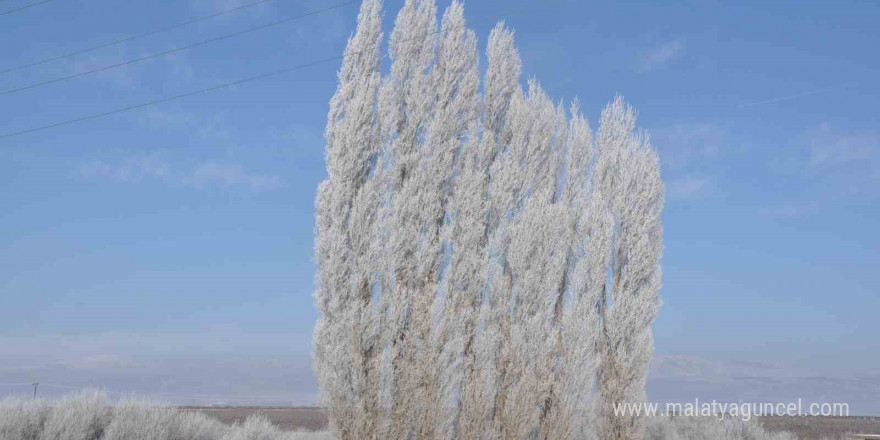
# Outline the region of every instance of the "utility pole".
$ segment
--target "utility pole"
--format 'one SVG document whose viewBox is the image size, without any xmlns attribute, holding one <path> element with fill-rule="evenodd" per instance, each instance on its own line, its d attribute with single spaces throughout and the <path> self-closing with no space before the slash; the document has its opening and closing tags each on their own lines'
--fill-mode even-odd
<svg viewBox="0 0 880 440">
<path fill-rule="evenodd" d="M 32 383 L 33 387 L 34 385 L 34 391 L 33 398 L 35 401 L 37 394 L 37 388 L 39 384 L 39 382 Z"/>
</svg>

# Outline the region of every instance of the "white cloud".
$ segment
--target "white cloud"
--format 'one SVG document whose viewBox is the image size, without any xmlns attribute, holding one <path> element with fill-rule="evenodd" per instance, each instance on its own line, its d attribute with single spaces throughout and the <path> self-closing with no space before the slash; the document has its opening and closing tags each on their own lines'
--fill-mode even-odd
<svg viewBox="0 0 880 440">
<path fill-rule="evenodd" d="M 651 130 L 652 143 L 658 151 L 666 184 L 667 197 L 671 201 L 692 201 L 706 199 L 714 193 L 715 179 L 711 172 L 713 164 L 723 151 L 722 146 L 726 143 L 727 130 L 713 122 L 679 122 Z"/>
<path fill-rule="evenodd" d="M 880 132 L 848 132 L 838 130 L 824 124 L 816 129 L 809 131 L 806 135 L 806 157 L 802 159 L 804 175 L 807 179 L 819 184 L 824 190 L 833 191 L 832 197 L 880 197 Z"/>
<path fill-rule="evenodd" d="M 168 177 L 170 172 L 170 166 L 160 153 L 154 152 L 150 153 L 138 152 L 115 162 L 97 160 L 81 164 L 79 168 L 80 175 L 86 178 L 101 177 L 120 183 L 139 182 L 146 178 L 153 178 L 164 179 Z"/>
<path fill-rule="evenodd" d="M 713 183 L 711 177 L 700 175 L 685 175 L 685 176 L 668 179 L 666 186 L 667 197 L 673 200 L 697 200 L 711 196 Z"/>
<path fill-rule="evenodd" d="M 679 122 L 668 126 L 658 128 L 651 131 L 652 144 L 657 148 L 661 159 L 661 164 L 664 169 L 681 169 L 705 159 L 710 159 L 719 156 L 728 131 L 714 122 Z"/>
<path fill-rule="evenodd" d="M 242 187 L 255 192 L 260 192 L 280 189 L 282 185 L 282 179 L 278 175 L 251 173 L 239 164 L 212 162 L 206 162 L 199 165 L 183 179 L 185 183 L 198 189 L 229 189 L 235 187 Z"/>
<path fill-rule="evenodd" d="M 664 43 L 650 50 L 643 53 L 639 56 L 638 69 L 639 72 L 646 72 L 665 67 L 680 57 L 684 50 L 685 44 L 680 40 L 673 40 Z"/>
<path fill-rule="evenodd" d="M 137 183 L 150 179 L 173 185 L 182 185 L 201 190 L 221 190 L 228 191 L 240 189 L 253 192 L 262 192 L 280 189 L 284 185 L 279 175 L 251 172 L 240 164 L 232 162 L 208 161 L 199 163 L 183 172 L 178 170 L 188 168 L 183 166 L 173 167 L 161 152 L 145 153 L 139 152 L 114 160 L 95 160 L 80 164 L 78 168 L 80 176 L 87 179 L 100 178 L 119 183 Z"/>
<path fill-rule="evenodd" d="M 809 133 L 810 142 L 809 153 L 809 165 L 815 170 L 828 170 L 838 168 L 845 168 L 862 164 L 869 166 L 871 171 L 876 172 L 880 155 L 880 137 L 875 134 L 841 133 L 830 128 L 827 124 L 823 124 L 817 129 Z"/>
<path fill-rule="evenodd" d="M 114 55 L 90 55 L 63 62 L 67 70 L 67 75 L 74 75 L 111 66 L 122 63 L 129 59 L 124 51 L 120 49 L 115 51 Z M 135 79 L 131 66 L 123 65 L 124 66 L 115 67 L 89 74 L 85 77 L 97 77 L 103 80 L 108 80 L 118 86 L 129 88 L 135 87 Z M 148 63 L 151 61 L 144 61 Z"/>
<path fill-rule="evenodd" d="M 787 179 L 792 179 L 800 187 L 799 194 L 758 211 L 763 215 L 779 218 L 804 218 L 822 210 L 828 205 L 836 203 L 874 203 L 880 196 L 880 132 L 860 132 L 839 130 L 824 123 L 816 128 L 806 131 L 799 142 L 797 153 L 789 155 L 780 162 L 778 169 Z"/>
</svg>

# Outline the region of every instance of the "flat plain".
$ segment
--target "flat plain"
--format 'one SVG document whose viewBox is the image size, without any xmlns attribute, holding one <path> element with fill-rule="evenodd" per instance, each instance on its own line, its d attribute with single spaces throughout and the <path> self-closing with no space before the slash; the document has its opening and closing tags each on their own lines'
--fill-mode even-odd
<svg viewBox="0 0 880 440">
<path fill-rule="evenodd" d="M 854 433 L 869 434 L 880 434 L 880 417 L 792 417 L 786 416 L 784 417 L 763 417 L 759 419 L 765 429 L 771 432 L 784 431 L 792 432 L 802 440 L 813 440 L 841 438 L 847 438 L 848 434 Z"/>
<path fill-rule="evenodd" d="M 763 417 L 757 418 L 766 430 L 773 432 L 784 431 L 791 431 L 802 440 L 843 439 L 850 433 L 880 434 L 880 417 L 782 417 Z M 313 407 L 180 407 L 184 410 L 201 412 L 226 424 L 242 422 L 252 413 L 263 413 L 273 424 L 284 430 L 321 430 L 327 427 L 327 417 L 321 408 Z"/>
<path fill-rule="evenodd" d="M 311 431 L 322 430 L 327 427 L 327 418 L 322 408 L 312 407 L 205 407 L 183 406 L 178 408 L 187 411 L 197 411 L 227 424 L 241 423 L 251 414 L 263 414 L 275 425 L 281 429 L 290 431 L 299 430 L 306 430 Z"/>
</svg>

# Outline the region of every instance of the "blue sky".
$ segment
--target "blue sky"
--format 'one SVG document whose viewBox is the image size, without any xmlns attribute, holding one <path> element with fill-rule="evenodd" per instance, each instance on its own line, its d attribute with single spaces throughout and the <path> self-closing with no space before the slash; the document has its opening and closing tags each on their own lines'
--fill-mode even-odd
<svg viewBox="0 0 880 440">
<path fill-rule="evenodd" d="M 665 215 L 664 306 L 655 325 L 657 352 L 664 356 L 809 368 L 812 375 L 868 377 L 880 384 L 880 342 L 876 314 L 880 307 L 880 143 L 879 34 L 880 4 L 872 2 L 613 2 L 471 0 L 465 7 L 484 49 L 487 32 L 500 15 L 516 30 L 526 75 L 536 77 L 555 98 L 579 98 L 591 122 L 617 92 L 640 110 L 640 125 L 649 131 L 661 157 L 668 199 Z M 308 375 L 310 334 L 316 315 L 311 300 L 314 190 L 324 176 L 322 131 L 338 61 L 186 99 L 0 140 L 0 385 L 36 378 L 61 385 L 104 384 L 133 360 L 194 359 L 215 364 L 233 359 L 286 359 L 276 365 Z M 355 4 L 245 35 L 111 70 L 0 97 L 0 135 L 161 98 L 340 54 L 354 25 Z M 151 2 L 57 1 L 0 17 L 0 70 L 87 47 L 245 4 L 248 0 L 200 0 Z M 0 75 L 0 92 L 112 64 L 326 7 L 332 2 L 275 0 L 240 12 L 64 60 Z M 386 1 L 387 30 L 403 0 Z M 149 390 L 152 384 L 120 381 L 115 388 Z M 313 379 L 304 379 L 292 393 L 314 392 Z M 58 365 L 81 369 L 77 375 L 57 371 Z M 3 8 L 26 6 L 25 0 L 11 0 Z M 234 393 L 220 386 L 213 394 Z M 0 386 L 0 394 L 19 390 Z"/>
</svg>

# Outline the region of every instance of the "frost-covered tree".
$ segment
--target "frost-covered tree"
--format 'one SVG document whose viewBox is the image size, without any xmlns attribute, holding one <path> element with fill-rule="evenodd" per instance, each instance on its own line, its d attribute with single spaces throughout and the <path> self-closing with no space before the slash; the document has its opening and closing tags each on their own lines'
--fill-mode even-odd
<svg viewBox="0 0 880 440">
<path fill-rule="evenodd" d="M 378 391 L 373 360 L 378 349 L 374 335 L 375 322 L 371 307 L 371 280 L 373 269 L 365 252 L 370 246 L 372 238 L 370 233 L 377 206 L 364 190 L 377 155 L 376 96 L 380 79 L 378 46 L 381 41 L 381 2 L 368 0 L 361 6 L 356 33 L 350 38 L 338 76 L 339 86 L 331 101 L 325 135 L 327 142 L 326 160 L 328 177 L 318 188 L 316 200 L 317 232 L 314 256 L 319 268 L 315 297 L 320 317 L 314 331 L 315 369 L 324 389 L 334 428 L 342 438 L 368 438 L 367 434 L 374 431 L 379 414 Z"/>
<path fill-rule="evenodd" d="M 633 416 L 614 416 L 612 405 L 616 402 L 644 402 L 644 385 L 647 367 L 652 354 L 653 340 L 650 326 L 656 316 L 660 304 L 658 293 L 660 286 L 659 260 L 662 249 L 662 229 L 660 217 L 663 205 L 663 187 L 659 171 L 659 161 L 646 136 L 634 133 L 636 122 L 635 112 L 618 97 L 602 112 L 597 144 L 598 158 L 594 177 L 598 191 L 602 194 L 610 223 L 606 238 L 609 252 L 608 276 L 600 295 L 599 310 L 602 321 L 599 343 L 600 365 L 598 372 L 600 418 L 602 438 L 610 440 L 640 438 L 643 430 L 640 420 Z"/>
<path fill-rule="evenodd" d="M 316 201 L 317 231 L 315 257 L 319 268 L 315 296 L 320 315 L 314 334 L 315 365 L 334 432 L 342 440 L 383 439 L 519 439 L 634 438 L 640 433 L 638 420 L 616 417 L 609 410 L 612 401 L 642 399 L 645 370 L 652 348 L 650 329 L 658 304 L 662 195 L 657 158 L 644 137 L 635 133 L 635 114 L 618 98 L 604 111 L 596 140 L 576 102 L 568 109 L 550 99 L 534 79 L 520 86 L 521 62 L 510 31 L 501 22 L 489 35 L 484 78 L 481 85 L 476 36 L 466 26 L 463 5 L 455 0 L 438 20 L 434 0 L 407 0 L 397 16 L 388 43 L 390 69 L 383 75 L 380 71 L 382 5 L 379 0 L 365 0 L 344 55 L 326 129 L 328 178 L 319 186 Z"/>
</svg>

